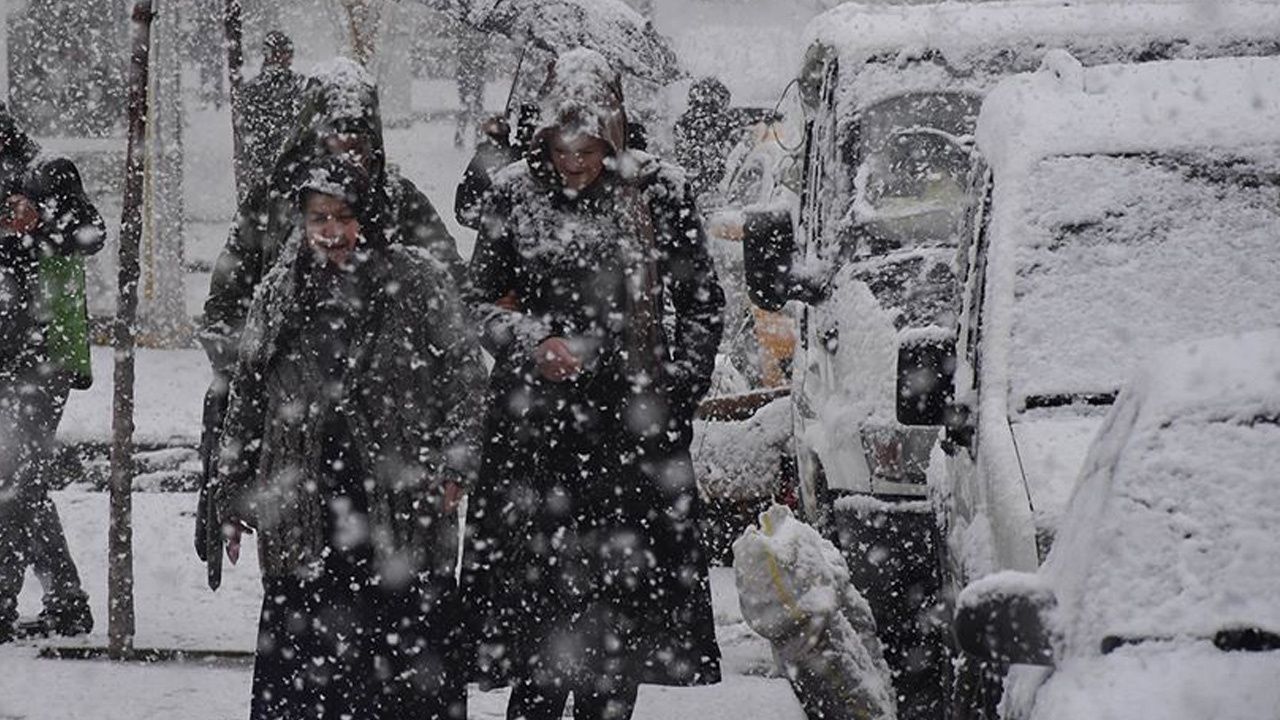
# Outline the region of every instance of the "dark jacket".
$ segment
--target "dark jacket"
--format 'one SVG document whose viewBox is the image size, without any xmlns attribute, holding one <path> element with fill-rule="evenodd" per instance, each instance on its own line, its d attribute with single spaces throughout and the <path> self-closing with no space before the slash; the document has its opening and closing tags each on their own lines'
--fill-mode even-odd
<svg viewBox="0 0 1280 720">
<path fill-rule="evenodd" d="M 263 576 L 304 575 L 318 567 L 331 538 L 325 530 L 327 509 L 322 490 L 329 467 L 325 434 L 337 424 L 351 449 L 346 469 L 363 487 L 377 572 L 452 572 L 448 546 L 457 527 L 440 519 L 440 487 L 446 480 L 469 486 L 476 469 L 484 371 L 479 350 L 451 279 L 423 249 L 400 246 L 372 247 L 354 272 L 343 274 L 342 297 L 350 311 L 341 325 L 317 321 L 312 281 L 321 276 L 298 230 L 292 236 L 254 301 L 241 347 L 222 438 L 215 495 L 219 518 L 240 517 L 256 527 Z M 318 349 L 324 343 L 341 343 L 343 364 L 334 367 Z"/>
<path fill-rule="evenodd" d="M 284 144 L 293 133 L 298 124 L 303 94 L 307 84 L 306 77 L 287 68 L 277 65 L 264 65 L 262 71 L 243 88 L 243 138 L 242 155 L 239 159 L 245 190 L 255 187 L 264 181 L 270 173 Z"/>
<path fill-rule="evenodd" d="M 674 129 L 675 161 L 686 170 L 694 195 L 698 197 L 717 188 L 725 173 L 725 161 L 735 142 L 735 132 L 741 125 L 729 110 L 730 95 L 723 83 L 713 78 L 703 78 L 694 84 L 689 93 L 689 107 L 679 118 Z"/>
<path fill-rule="evenodd" d="M 708 385 L 720 336 L 723 296 L 707 252 L 700 217 L 677 168 L 618 146 L 622 115 L 600 112 L 600 137 L 610 138 L 626 175 L 610 170 L 577 198 L 567 197 L 551 174 L 541 133 L 529 161 L 512 165 L 498 175 L 471 263 L 473 306 L 493 358 L 481 475 L 472 497 L 474 534 L 463 582 L 482 621 L 479 672 L 489 682 L 503 682 L 548 671 L 559 675 L 620 673 L 640 682 L 689 685 L 718 681 L 719 669 L 706 566 L 696 533 L 700 507 L 688 454 L 692 411 Z M 551 335 L 568 338 L 587 367 L 579 378 L 557 384 L 539 378 L 532 351 Z M 643 294 L 665 310 L 648 342 L 634 331 Z M 638 267 L 654 268 L 653 283 L 635 283 Z M 656 370 L 639 361 L 650 354 L 662 360 Z M 652 226 L 652 246 L 646 250 L 645 224 Z"/>
<path fill-rule="evenodd" d="M 39 161 L 39 147 L 19 129 L 7 113 L 0 113 L 0 136 L 8 139 L 0 156 L 0 201 L 14 194 L 24 195 L 36 205 L 40 218 L 36 228 L 24 235 L 0 235 L 0 375 L 33 377 L 32 373 L 43 375 L 62 370 L 51 365 L 44 330 L 49 320 L 39 285 L 40 258 L 55 255 L 91 255 L 101 249 L 106 237 L 103 220 L 85 193 L 79 172 L 71 161 L 61 158 Z"/>
<path fill-rule="evenodd" d="M 269 178 L 248 193 L 213 273 L 199 335 L 217 374 L 225 375 L 234 361 L 237 343 L 256 287 L 273 264 L 284 242 L 298 221 L 293 191 L 313 159 L 326 153 L 319 138 L 338 130 L 360 131 L 372 139 L 371 178 L 382 209 L 382 242 L 423 247 L 460 283 L 466 278 L 466 267 L 457 252 L 455 241 L 427 197 L 414 184 L 386 163 L 376 89 L 361 69 L 340 64 L 312 79 L 295 135 L 287 142 Z"/>
</svg>

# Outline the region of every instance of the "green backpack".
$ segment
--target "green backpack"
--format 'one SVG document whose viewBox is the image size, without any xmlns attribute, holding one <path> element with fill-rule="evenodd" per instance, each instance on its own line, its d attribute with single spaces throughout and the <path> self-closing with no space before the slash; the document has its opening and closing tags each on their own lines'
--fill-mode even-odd
<svg viewBox="0 0 1280 720">
<path fill-rule="evenodd" d="M 47 318 L 46 343 L 50 359 L 61 367 L 69 375 L 73 389 L 87 389 L 92 385 L 89 339 L 84 257 L 77 255 L 52 255 L 39 260 L 40 297 L 43 304 L 43 317 Z"/>
</svg>

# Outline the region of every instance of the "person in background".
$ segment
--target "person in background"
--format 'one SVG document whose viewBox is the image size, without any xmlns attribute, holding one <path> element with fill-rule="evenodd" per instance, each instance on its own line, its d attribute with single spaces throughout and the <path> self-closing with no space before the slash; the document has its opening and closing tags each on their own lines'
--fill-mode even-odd
<svg viewBox="0 0 1280 720">
<path fill-rule="evenodd" d="M 281 31 L 274 30 L 267 33 L 263 45 L 264 58 L 261 70 L 255 78 L 244 85 L 242 100 L 243 108 L 241 157 L 237 159 L 241 180 L 241 191 L 246 192 L 263 181 L 271 172 L 286 140 L 297 127 L 306 78 L 292 69 L 294 53 L 291 39 Z"/>
<path fill-rule="evenodd" d="M 542 105 L 542 121 L 525 159 L 499 172 L 484 211 L 470 268 L 473 309 L 495 363 L 491 376 L 481 473 L 470 498 L 473 538 L 464 557 L 463 581 L 468 610 L 479 617 L 477 674 L 487 682 L 511 684 L 508 720 L 559 719 L 572 692 L 575 720 L 627 720 L 634 712 L 639 684 L 698 685 L 719 681 L 720 669 L 711 610 L 707 566 L 698 535 L 700 504 L 688 451 L 695 408 L 708 387 L 720 336 L 723 298 L 706 246 L 701 220 L 679 169 L 626 147 L 626 112 L 618 76 L 599 53 L 581 48 L 560 56 Z"/>
<path fill-rule="evenodd" d="M 688 107 L 678 120 L 674 129 L 676 162 L 686 170 L 695 198 L 716 189 L 724 175 L 726 158 L 732 149 L 737 125 L 730 110 L 731 95 L 727 87 L 716 77 L 705 77 L 693 82 L 688 95 Z"/>
<path fill-rule="evenodd" d="M 301 217 L 252 303 L 231 387 L 212 499 L 228 537 L 228 558 L 237 561 L 241 532 L 256 531 L 264 589 L 250 718 L 257 720 L 330 718 L 466 720 L 465 679 L 454 632 L 462 623 L 456 613 L 457 503 L 475 472 L 485 369 L 451 276 L 424 249 L 390 244 L 380 225 L 392 217 L 362 166 L 333 156 L 307 163 L 295 195 Z"/>
<path fill-rule="evenodd" d="M 539 110 L 537 104 L 525 103 L 518 108 L 514 138 L 507 118 L 500 116 L 489 118 L 481 126 L 482 134 L 474 153 L 455 192 L 455 216 L 460 224 L 474 230 L 479 228 L 481 212 L 483 206 L 493 185 L 493 176 L 504 167 L 523 158 L 537 123 Z"/>
<path fill-rule="evenodd" d="M 70 276 L 56 278 L 47 274 L 51 266 L 71 257 L 91 255 L 101 249 L 106 236 L 103 220 L 87 196 L 77 167 L 67 159 L 39 160 L 39 147 L 21 130 L 7 110 L 0 106 L 0 643 L 13 639 L 18 615 L 17 602 L 27 568 L 32 566 L 45 591 L 39 629 L 74 636 L 92 631 L 93 618 L 56 509 L 47 491 L 58 482 L 52 475 L 52 454 L 56 432 L 70 389 L 89 387 L 88 340 L 82 266 L 71 265 Z"/>
</svg>

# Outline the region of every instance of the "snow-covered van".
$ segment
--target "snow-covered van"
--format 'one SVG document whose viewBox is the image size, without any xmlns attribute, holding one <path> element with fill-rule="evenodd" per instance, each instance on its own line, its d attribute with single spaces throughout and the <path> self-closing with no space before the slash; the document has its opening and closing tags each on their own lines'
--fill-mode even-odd
<svg viewBox="0 0 1280 720">
<path fill-rule="evenodd" d="M 902 638 L 885 637 L 890 661 L 901 672 L 899 694 L 913 694 L 911 673 L 932 663 L 911 660 L 945 645 L 946 630 L 926 636 L 916 633 L 942 596 L 941 542 L 925 474 L 950 406 L 961 287 L 956 258 L 975 199 L 973 130 L 982 100 L 1002 78 L 1039 67 L 1051 49 L 1064 49 L 1086 65 L 1227 56 L 1280 55 L 1280 4 L 1269 2 L 1082 2 L 999 1 L 921 5 L 842 5 L 814 19 L 799 85 L 805 108 L 804 179 L 798 224 L 786 212 L 749 214 L 745 224 L 745 263 L 752 300 L 768 309 L 799 301 L 801 322 L 791 381 L 801 514 L 823 527 L 850 556 L 858 586 L 865 589 L 885 633 L 903 632 Z M 905 717 L 930 714 L 904 704 Z"/>
<path fill-rule="evenodd" d="M 1277 325 L 1280 316 L 1280 58 L 1230 58 L 1085 68 L 1062 54 L 1040 72 L 1009 78 L 994 89 L 983 105 L 975 136 L 982 160 L 975 174 L 976 202 L 964 216 L 961 253 L 963 293 L 955 387 L 956 421 L 929 471 L 948 524 L 949 574 L 960 585 L 999 570 L 1034 571 L 1050 546 L 1089 448 L 1120 388 L 1137 363 L 1168 343 Z M 1188 381 L 1211 385 L 1216 378 L 1188 376 Z M 1173 455 L 1193 450 L 1169 447 Z"/>
<path fill-rule="evenodd" d="M 1280 538 L 1274 530 L 1280 520 L 1280 328 L 1186 342 L 1156 350 L 1127 382 L 1093 442 L 1059 526 L 1058 538 L 1038 573 L 1002 572 L 978 580 L 960 595 L 956 630 L 964 649 L 996 661 L 1018 663 L 1005 684 L 1002 717 L 1008 720 L 1094 720 L 1098 718 L 1159 718 L 1163 720 L 1275 718 L 1280 709 L 1280 594 Z"/>
<path fill-rule="evenodd" d="M 951 431 L 947 471 L 940 488 L 951 497 L 951 528 L 961 578 L 974 578 L 998 569 L 1034 570 L 1048 546 L 1087 449 L 1124 379 L 1138 361 L 1161 345 L 1198 337 L 1275 325 L 1280 313 L 1280 58 L 1231 58 L 1083 68 L 1064 55 L 1050 69 L 1005 80 L 987 99 L 976 130 L 982 160 L 976 184 L 980 200 L 965 217 L 963 291 L 955 401 L 967 418 Z"/>
</svg>

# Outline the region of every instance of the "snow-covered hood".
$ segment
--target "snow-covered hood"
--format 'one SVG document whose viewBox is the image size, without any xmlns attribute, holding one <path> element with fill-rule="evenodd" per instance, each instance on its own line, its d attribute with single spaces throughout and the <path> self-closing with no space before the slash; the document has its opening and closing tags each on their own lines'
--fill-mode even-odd
<svg viewBox="0 0 1280 720">
<path fill-rule="evenodd" d="M 1006 695 L 1004 717 L 1026 720 L 1138 720 L 1155 717 L 1165 720 L 1252 720 L 1275 717 L 1280 704 L 1280 652 L 1223 652 L 1206 641 L 1191 643 L 1150 643 L 1120 648 L 1107 655 L 1065 660 L 1034 695 L 1034 708 L 1016 706 L 1025 702 L 1028 696 Z"/>
<path fill-rule="evenodd" d="M 1060 411 L 1051 415 L 1027 417 L 1015 420 L 1012 424 L 1013 433 L 1026 477 L 1036 528 L 1040 534 L 1053 532 L 1071 495 L 1092 442 L 1104 419 L 1104 412 L 1096 412 L 1084 415 Z"/>
</svg>

